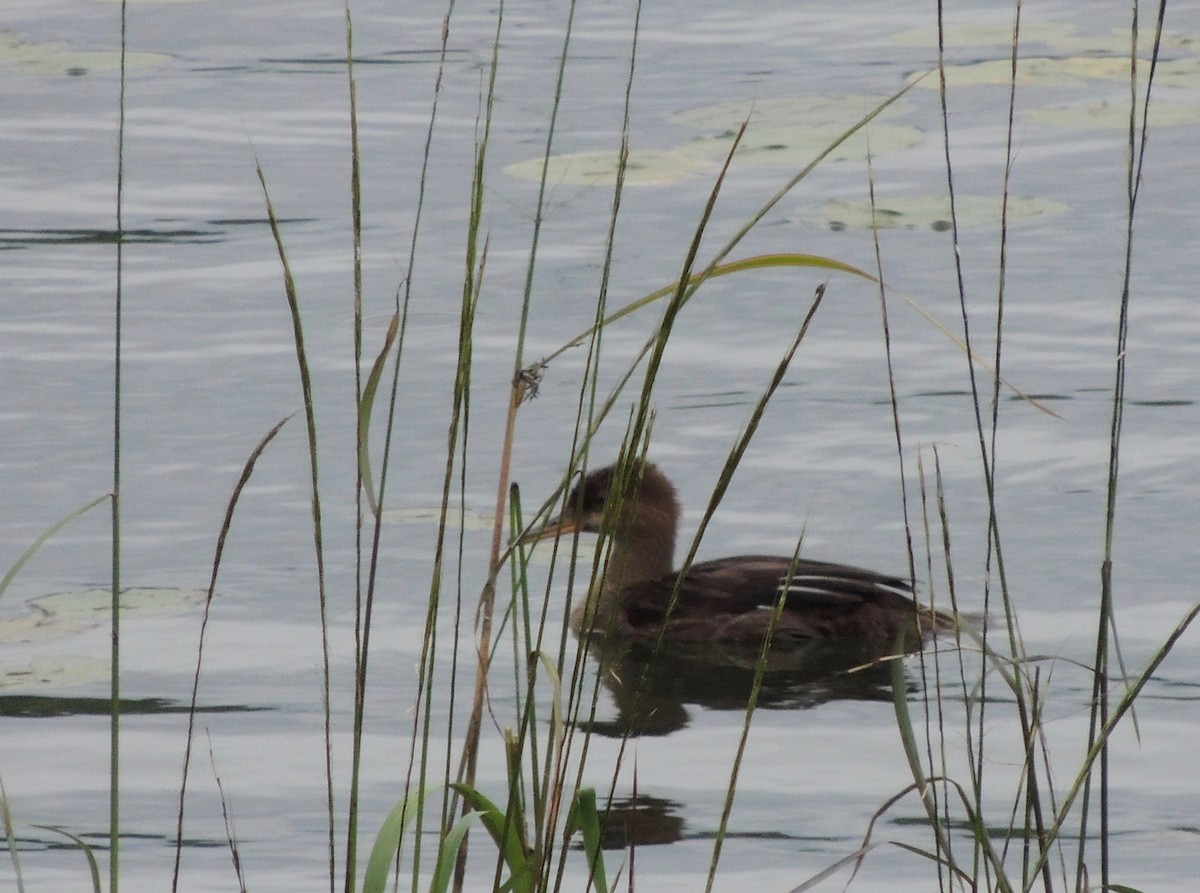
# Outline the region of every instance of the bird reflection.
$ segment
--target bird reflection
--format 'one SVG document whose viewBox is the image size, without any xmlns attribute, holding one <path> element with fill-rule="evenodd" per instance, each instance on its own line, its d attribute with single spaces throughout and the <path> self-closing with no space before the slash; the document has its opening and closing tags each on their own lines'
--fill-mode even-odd
<svg viewBox="0 0 1200 893">
<path fill-rule="evenodd" d="M 734 644 L 717 644 L 698 649 L 665 642 L 656 650 L 652 643 L 592 635 L 588 641 L 588 654 L 597 664 L 603 686 L 611 694 L 617 710 L 615 719 L 592 721 L 588 730 L 604 736 L 661 736 L 683 729 L 690 721 L 688 705 L 711 710 L 745 711 L 749 703 L 759 659 L 759 648 Z M 856 639 L 778 645 L 769 652 L 755 705 L 764 709 L 808 709 L 837 699 L 891 701 L 893 647 L 877 640 Z M 909 691 L 917 687 L 909 681 Z"/>
</svg>

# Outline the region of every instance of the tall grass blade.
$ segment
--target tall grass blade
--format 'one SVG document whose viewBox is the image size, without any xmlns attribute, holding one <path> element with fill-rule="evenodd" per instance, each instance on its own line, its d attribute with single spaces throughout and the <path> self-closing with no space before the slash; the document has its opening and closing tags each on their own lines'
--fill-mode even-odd
<svg viewBox="0 0 1200 893">
<path fill-rule="evenodd" d="M 58 834 L 72 841 L 84 856 L 87 862 L 92 885 L 93 893 L 101 893 L 100 870 L 92 847 L 80 837 L 55 826 L 43 825 L 32 825 L 32 827 Z M 23 889 L 18 880 L 18 891 Z"/>
<path fill-rule="evenodd" d="M 367 862 L 362 887 L 362 893 L 383 893 L 387 886 L 390 868 L 408 823 L 418 812 L 425 795 L 424 789 L 419 786 L 394 805 L 385 818 L 377 835 Z"/>
<path fill-rule="evenodd" d="M 18 893 L 24 893 L 24 885 L 19 853 L 9 802 L 2 778 L 0 778 L 0 821 L 2 821 L 4 834 L 13 868 Z M 98 888 L 99 879 L 97 871 L 95 879 Z"/>
<path fill-rule="evenodd" d="M 1116 509 L 1126 378 L 1126 354 L 1128 339 L 1135 217 L 1149 130 L 1149 117 L 1155 72 L 1161 46 L 1166 0 L 1161 0 L 1142 106 L 1142 119 L 1138 121 L 1138 62 L 1139 15 L 1138 4 L 1133 5 L 1130 33 L 1130 78 L 1127 168 L 1123 279 L 1119 306 L 1110 434 L 1104 550 L 1100 571 L 1100 603 L 1097 623 L 1093 704 L 1089 725 L 1089 750 L 1096 740 L 1097 730 L 1108 726 L 1111 695 L 1108 688 L 1110 639 L 1116 643 L 1112 573 Z M 1107 737 L 1101 739 L 1099 774 L 1101 887 L 1109 887 L 1109 802 Z M 1077 867 L 1077 885 L 1084 875 L 1089 800 L 1092 781 L 1089 767 L 1084 790 Z M 1123 672 L 1124 664 L 1118 650 L 1117 655 Z"/>
<path fill-rule="evenodd" d="M 853 853 L 849 854 L 826 868 L 806 881 L 788 891 L 788 893 L 806 893 L 837 872 L 850 865 L 860 863 L 866 854 L 882 844 L 875 843 L 861 847 Z"/>
<path fill-rule="evenodd" d="M 603 858 L 601 827 L 597 806 L 596 793 L 592 787 L 577 791 L 567 825 L 566 836 L 568 837 L 576 830 L 580 831 L 589 867 L 589 882 L 598 893 L 608 893 L 608 886 Z"/>
<path fill-rule="evenodd" d="M 392 318 L 385 336 L 384 345 L 375 360 L 363 386 L 358 409 L 358 430 L 359 472 L 361 476 L 363 490 L 373 516 L 378 516 L 380 508 L 375 495 L 369 452 L 369 433 L 371 417 L 377 390 L 386 362 L 398 333 L 400 321 L 400 313 L 395 313 Z"/>
<path fill-rule="evenodd" d="M 510 875 L 504 886 L 519 893 L 532 893 L 538 874 L 535 865 L 531 864 L 531 855 L 527 850 L 521 835 L 520 821 L 515 819 L 512 814 L 501 809 L 481 792 L 464 784 L 454 782 L 452 786 L 472 809 L 480 813 L 480 818 L 496 846 L 499 854 Z"/>
<path fill-rule="evenodd" d="M 244 488 L 250 479 L 257 461 L 267 446 L 292 416 L 289 415 L 278 422 L 259 442 L 249 456 L 227 504 L 225 517 L 218 536 L 201 623 L 189 710 L 177 818 L 174 865 L 172 879 L 172 892 L 178 889 L 183 841 L 184 812 L 195 726 L 196 709 L 206 634 L 219 571 L 228 534 L 231 528 L 234 512 Z"/>
<path fill-rule="evenodd" d="M 400 318 L 400 338 L 394 370 L 388 414 L 388 433 L 385 439 L 384 457 L 380 483 L 382 489 L 386 472 L 399 385 L 400 360 L 416 268 L 418 242 L 421 231 L 433 140 L 446 68 L 454 0 L 449 0 L 443 22 L 436 74 L 417 183 L 417 192 L 411 238 L 409 245 L 407 274 L 396 296 L 396 312 Z M 410 785 L 414 776 L 424 779 L 427 775 L 432 711 L 428 709 L 428 702 L 432 697 L 432 675 L 436 657 L 436 620 L 438 611 L 441 535 L 439 530 L 439 553 L 430 587 L 422 651 L 418 666 L 418 688 L 406 776 Z M 424 813 L 419 811 L 415 819 L 415 844 L 412 862 L 412 885 L 415 890 L 421 867 L 421 847 Z M 439 529 L 445 527 L 445 507 L 444 503 Z M 380 532 L 379 517 L 376 518 L 376 535 Z M 348 885 L 351 881 L 353 874 L 347 873 Z"/>
<path fill-rule="evenodd" d="M 68 524 L 112 496 L 106 493 L 86 503 L 69 513 L 47 528 L 25 549 L 0 581 L 0 597 L 1 599 L 10 584 L 30 558 L 50 539 Z"/>
<path fill-rule="evenodd" d="M 779 267 L 801 267 L 822 269 L 832 272 L 841 272 L 874 281 L 875 277 L 855 266 L 823 256 L 795 253 L 776 253 L 754 256 L 713 266 L 705 272 L 689 276 L 686 281 L 676 281 L 629 303 L 570 340 L 543 359 L 542 364 L 547 364 L 568 350 L 586 343 L 599 330 L 639 310 L 660 299 L 674 294 L 682 288 L 695 288 L 709 279 L 743 271 Z"/>
<path fill-rule="evenodd" d="M 122 0 L 120 12 L 120 44 L 115 221 L 117 234 L 115 270 L 113 381 L 113 439 L 111 507 L 112 528 L 111 547 L 110 756 L 109 803 L 109 893 L 119 893 L 120 815 L 120 607 L 122 545 L 121 530 L 122 467 L 122 413 L 124 240 L 125 144 L 128 30 L 126 1 Z"/>
<path fill-rule="evenodd" d="M 443 837 L 439 848 L 435 872 L 430 887 L 430 893 L 444 893 L 450 888 L 458 855 L 470 826 L 484 814 L 479 811 L 469 811 L 459 818 Z"/>
<path fill-rule="evenodd" d="M 233 821 L 229 802 L 221 779 L 217 769 L 212 743 L 211 734 L 208 734 L 208 750 L 213 777 L 219 796 L 227 843 L 230 852 L 231 860 L 238 883 L 239 893 L 248 893 L 241 865 L 241 857 L 235 833 L 233 827 Z"/>
<path fill-rule="evenodd" d="M 335 825 L 332 757 L 331 680 L 331 660 L 328 625 L 323 525 L 319 483 L 318 443 L 310 368 L 305 343 L 297 290 L 279 223 L 271 198 L 262 166 L 255 155 L 256 172 L 262 190 L 270 228 L 281 265 L 285 295 L 293 327 L 293 334 L 304 406 L 309 453 L 310 493 L 315 558 L 317 570 L 318 604 L 322 649 L 322 698 L 325 716 L 324 722 L 327 817 L 330 829 L 331 865 L 333 860 L 332 836 Z M 347 884 L 352 884 L 353 874 L 347 871 Z"/>
</svg>

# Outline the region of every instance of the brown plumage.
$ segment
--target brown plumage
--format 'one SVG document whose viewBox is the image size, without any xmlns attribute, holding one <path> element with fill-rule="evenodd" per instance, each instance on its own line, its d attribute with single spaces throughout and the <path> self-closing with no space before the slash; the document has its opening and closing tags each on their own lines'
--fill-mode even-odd
<svg viewBox="0 0 1200 893">
<path fill-rule="evenodd" d="M 653 463 L 632 463 L 623 479 L 614 465 L 591 472 L 571 492 L 561 516 L 548 523 L 538 540 L 577 531 L 606 534 L 612 546 L 601 584 L 571 614 L 574 629 L 650 640 L 659 637 L 678 642 L 760 642 L 769 629 L 774 606 L 784 601 L 775 629 L 775 642 L 853 638 L 891 641 L 906 633 L 908 648 L 919 648 L 923 638 L 939 629 L 953 627 L 953 618 L 915 604 L 909 580 L 847 565 L 786 557 L 745 555 L 694 563 L 681 580 L 673 562 L 680 509 L 675 488 Z M 671 605 L 678 581 L 678 595 Z"/>
</svg>

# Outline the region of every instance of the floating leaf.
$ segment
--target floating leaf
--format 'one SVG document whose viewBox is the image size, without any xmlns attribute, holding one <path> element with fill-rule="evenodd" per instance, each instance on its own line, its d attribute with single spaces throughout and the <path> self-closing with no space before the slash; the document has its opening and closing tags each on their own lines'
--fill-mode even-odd
<svg viewBox="0 0 1200 893">
<path fill-rule="evenodd" d="M 948 197 L 927 195 L 877 200 L 873 217 L 870 203 L 864 200 L 856 202 L 832 200 L 792 215 L 793 220 L 838 230 L 851 229 L 869 229 L 874 226 L 880 229 L 930 229 L 942 232 L 951 228 L 950 206 Z M 999 224 L 1003 205 L 999 198 L 980 196 L 957 196 L 955 204 L 959 226 Z M 1070 210 L 1069 206 L 1049 200 L 1014 196 L 1008 200 L 1008 222 L 1062 215 Z"/>
<path fill-rule="evenodd" d="M 886 97 L 803 95 L 769 100 L 728 101 L 681 112 L 672 117 L 671 122 L 710 131 L 711 135 L 694 139 L 681 147 L 681 152 L 715 163 L 724 159 L 743 123 L 748 124 L 733 160 L 744 163 L 797 165 L 810 160 L 836 142 L 860 119 L 864 111 L 879 105 Z M 880 121 L 876 121 L 843 143 L 827 156 L 827 161 L 865 158 L 868 137 L 872 152 L 898 151 L 920 144 L 925 136 L 916 128 Z M 896 103 L 885 110 L 884 115 L 894 116 L 908 107 L 903 103 Z"/>
<path fill-rule="evenodd" d="M 22 40 L 12 33 L 0 32 L 0 67 L 31 75 L 67 75 L 78 76 L 93 72 L 118 71 L 121 65 L 121 53 L 115 50 L 95 51 L 76 50 L 65 42 L 34 42 Z M 126 69 L 158 66 L 171 61 L 172 57 L 162 54 L 146 52 L 126 52 L 125 57 Z"/>
<path fill-rule="evenodd" d="M 812 159 L 843 135 L 845 128 L 838 125 L 752 126 L 747 129 L 734 157 L 735 161 L 743 163 L 799 165 Z M 847 139 L 825 157 L 829 161 L 865 159 L 869 145 L 872 154 L 900 151 L 921 144 L 925 137 L 917 128 L 886 123 L 873 123 Z M 695 139 L 681 147 L 680 152 L 702 159 L 721 160 L 729 153 L 733 136 L 724 135 Z"/>
<path fill-rule="evenodd" d="M 111 609 L 111 590 L 96 588 L 87 590 L 51 594 L 32 599 L 28 604 L 29 611 L 21 616 L 0 618 L 0 643 L 15 644 L 60 638 L 86 631 L 108 621 Z M 187 611 L 204 603 L 207 593 L 203 590 L 143 587 L 123 590 L 121 594 L 122 616 L 140 617 L 169 615 Z"/>
<path fill-rule="evenodd" d="M 614 185 L 617 179 L 619 155 L 615 152 L 583 152 L 552 156 L 546 166 L 541 158 L 510 164 L 504 171 L 517 179 L 540 181 L 545 166 L 547 182 L 554 184 L 583 185 Z M 623 181 L 625 185 L 662 185 L 696 176 L 708 169 L 708 165 L 700 163 L 680 152 L 667 150 L 633 150 L 628 155 Z"/>
<path fill-rule="evenodd" d="M 947 48 L 991 46 L 1010 48 L 1013 40 L 1013 31 L 1011 19 L 1002 23 L 988 24 L 946 24 L 943 29 L 944 44 Z M 1056 48 L 1064 46 L 1068 41 L 1078 39 L 1077 30 L 1069 24 L 1054 22 L 1031 23 L 1023 22 L 1020 33 L 1021 46 L 1025 46 L 1032 42 L 1043 43 Z M 894 33 L 888 40 L 900 45 L 937 47 L 939 42 L 937 21 L 931 18 L 927 26 L 909 29 Z M 1127 34 L 1125 39 L 1127 47 L 1129 39 Z"/>
<path fill-rule="evenodd" d="M 722 129 L 736 132 L 747 119 L 751 129 L 759 125 L 769 127 L 838 126 L 840 133 L 854 124 L 867 112 L 889 100 L 889 96 L 807 94 L 766 100 L 740 100 L 726 101 L 679 112 L 671 117 L 672 123 L 708 130 Z M 881 117 L 894 117 L 909 110 L 912 103 L 896 102 L 881 112 Z"/>
<path fill-rule="evenodd" d="M 10 664 L 0 663 L 0 689 L 36 687 L 53 687 L 90 684 L 107 680 L 110 676 L 110 665 L 107 659 L 76 655 L 44 655 L 35 658 L 27 664 Z"/>
<path fill-rule="evenodd" d="M 122 616 L 161 616 L 184 612 L 203 604 L 207 595 L 206 590 L 159 587 L 125 588 L 120 594 L 120 604 Z M 50 616 L 66 619 L 94 619 L 97 623 L 108 620 L 111 607 L 111 589 L 96 588 L 81 591 L 57 593 L 36 598 L 30 602 L 31 607 Z"/>
<path fill-rule="evenodd" d="M 1091 103 L 1039 108 L 1028 111 L 1025 115 L 1025 120 L 1045 127 L 1071 130 L 1094 129 L 1109 129 L 1127 131 L 1129 126 L 1130 112 L 1128 101 L 1105 101 Z M 1163 101 L 1156 98 L 1150 105 L 1149 122 L 1152 127 L 1180 126 L 1200 122 L 1200 104 Z M 1141 120 L 1140 107 L 1136 119 Z"/>
<path fill-rule="evenodd" d="M 1128 83 L 1131 63 L 1129 57 L 1109 56 L 1075 56 L 1067 58 L 1023 57 L 1018 60 L 1017 79 L 1018 86 L 1076 86 L 1095 80 Z M 1010 59 L 998 59 L 944 67 L 948 86 L 1009 85 L 1012 79 L 1012 64 Z M 1200 80 L 1200 58 L 1160 61 L 1155 75 L 1158 86 L 1178 86 L 1192 89 Z M 938 78 L 926 78 L 919 84 L 928 89 L 938 89 Z M 1139 60 L 1139 72 L 1149 72 L 1149 60 Z M 922 72 L 911 77 L 910 82 L 922 76 Z"/>
<path fill-rule="evenodd" d="M 0 617 L 0 644 L 24 644 L 61 638 L 77 634 L 93 628 L 98 624 L 94 622 L 57 617 L 38 611 L 31 611 L 16 617 Z"/>
</svg>

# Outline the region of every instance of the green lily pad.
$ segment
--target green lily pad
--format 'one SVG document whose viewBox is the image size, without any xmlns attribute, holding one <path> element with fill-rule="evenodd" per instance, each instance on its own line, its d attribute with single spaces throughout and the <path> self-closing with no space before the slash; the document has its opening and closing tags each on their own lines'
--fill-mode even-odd
<svg viewBox="0 0 1200 893">
<path fill-rule="evenodd" d="M 797 165 L 806 163 L 822 153 L 860 119 L 887 98 L 880 96 L 847 96 L 805 95 L 778 99 L 728 101 L 685 111 L 672 116 L 671 122 L 709 131 L 709 135 L 693 139 L 680 148 L 680 152 L 711 164 L 720 163 L 728 154 L 736 135 L 745 122 L 746 129 L 733 160 L 743 163 Z M 903 150 L 922 143 L 924 135 L 915 128 L 877 119 L 836 148 L 826 159 L 832 161 L 864 158 L 869 144 L 872 154 Z M 880 117 L 894 116 L 908 107 L 897 102 L 883 111 Z"/>
<path fill-rule="evenodd" d="M 838 127 L 842 132 L 889 97 L 881 95 L 837 95 L 810 94 L 771 99 L 726 101 L 683 111 L 672 115 L 671 122 L 699 129 L 728 131 L 730 137 L 748 120 L 751 128 L 761 126 L 771 128 L 816 127 Z M 900 99 L 881 112 L 880 118 L 894 117 L 911 110 L 911 104 Z"/>
<path fill-rule="evenodd" d="M 617 182 L 618 156 L 616 152 L 581 152 L 552 156 L 546 166 L 541 158 L 510 164 L 504 171 L 515 178 L 539 182 L 545 165 L 547 181 L 552 184 L 582 185 L 586 186 L 613 185 Z M 679 152 L 668 150 L 636 150 L 629 153 L 625 169 L 624 184 L 629 185 L 660 185 L 693 177 L 708 169 L 707 165 L 701 164 Z"/>
<path fill-rule="evenodd" d="M 29 611 L 21 616 L 0 618 L 0 643 L 10 644 L 42 641 L 73 635 L 108 622 L 111 611 L 111 591 L 106 589 L 96 588 L 82 591 L 50 594 L 33 599 L 28 603 Z M 188 611 L 204 603 L 208 593 L 204 590 L 142 587 L 123 590 L 121 594 L 122 617 L 164 616 Z"/>
<path fill-rule="evenodd" d="M 1127 131 L 1130 117 L 1128 102 L 1101 101 L 1091 103 L 1049 107 L 1033 109 L 1025 113 L 1025 121 L 1047 127 L 1072 130 L 1089 129 L 1110 129 Z M 1193 124 L 1200 121 L 1200 104 L 1164 101 L 1156 98 L 1151 103 L 1149 117 L 1150 127 L 1166 127 Z M 1139 108 L 1137 118 L 1140 125 L 1142 115 Z"/>
<path fill-rule="evenodd" d="M 1023 57 L 1018 60 L 1016 83 L 1020 86 L 1077 86 L 1092 81 L 1128 82 L 1130 75 L 1130 61 L 1128 57 L 1110 56 L 1075 56 L 1067 58 Z M 1010 59 L 997 59 L 958 65 L 947 65 L 945 69 L 947 86 L 1009 85 L 1013 76 Z M 1159 86 L 1195 87 L 1200 81 L 1200 58 L 1160 61 L 1155 77 Z M 938 78 L 928 77 L 918 83 L 928 89 L 938 89 Z M 1149 69 L 1149 60 L 1141 60 L 1138 65 L 1143 77 Z M 909 77 L 911 83 L 923 73 L 917 73 Z"/>
<path fill-rule="evenodd" d="M 1116 29 L 1098 34 L 1082 34 L 1075 25 L 1063 22 L 1030 20 L 1027 14 L 1023 14 L 1019 39 L 1021 48 L 1042 44 L 1057 54 L 1076 56 L 1089 55 L 1128 56 L 1130 49 L 1130 34 L 1128 29 Z M 944 44 L 949 51 L 961 47 L 999 47 L 1011 50 L 1013 35 L 1013 23 L 1010 17 L 991 24 L 946 24 L 943 33 Z M 927 25 L 894 33 L 888 40 L 898 45 L 938 47 L 938 32 L 936 21 L 931 19 Z M 1200 48 L 1200 33 L 1163 30 L 1161 48 L 1167 51 L 1194 51 Z M 1154 42 L 1154 27 L 1142 27 L 1139 31 L 1139 56 L 1148 57 Z"/>
<path fill-rule="evenodd" d="M 943 30 L 944 44 L 946 48 L 991 46 L 1002 47 L 1011 47 L 1013 35 L 1012 20 L 990 24 L 946 24 Z M 1064 42 L 1077 37 L 1077 29 L 1069 24 L 1057 22 L 1028 22 L 1023 20 L 1020 35 L 1021 46 L 1026 46 L 1030 43 L 1041 43 L 1060 48 Z M 931 18 L 927 25 L 894 33 L 888 38 L 891 43 L 908 46 L 925 46 L 936 48 L 938 44 L 938 30 L 936 21 Z"/>
<path fill-rule="evenodd" d="M 25 664 L 0 663 L 0 689 L 39 688 L 89 684 L 105 681 L 111 677 L 109 660 L 77 655 L 50 655 L 37 657 Z"/>
<path fill-rule="evenodd" d="M 847 127 L 827 125 L 782 127 L 766 126 L 748 128 L 734 157 L 735 162 L 765 164 L 800 165 L 813 160 L 843 135 Z M 842 142 L 825 159 L 829 161 L 865 159 L 869 147 L 873 155 L 910 148 L 924 141 L 924 135 L 915 128 L 894 124 L 876 122 Z M 728 155 L 735 134 L 730 133 L 719 136 L 695 139 L 681 147 L 681 153 L 718 164 Z"/>
<path fill-rule="evenodd" d="M 799 222 L 826 227 L 836 230 L 852 229 L 870 229 L 873 225 L 880 229 L 931 229 L 943 232 L 951 228 L 949 199 L 942 196 L 927 195 L 877 200 L 874 217 L 869 203 L 833 200 L 791 216 Z M 1002 205 L 1000 199 L 986 196 L 959 196 L 955 198 L 958 226 L 994 225 L 999 223 Z M 1008 218 L 1010 223 L 1044 217 L 1061 215 L 1070 210 L 1068 205 L 1047 200 L 1023 197 L 1009 197 Z"/>
<path fill-rule="evenodd" d="M 39 611 L 32 611 L 16 617 L 0 617 L 0 644 L 18 644 L 49 640 L 66 637 L 94 628 L 97 624 L 93 622 L 56 618 Z"/>
<path fill-rule="evenodd" d="M 1128 55 L 1130 51 L 1130 33 L 1127 28 L 1114 30 L 1098 35 L 1072 34 L 1061 39 L 1055 46 L 1073 55 L 1094 54 Z M 1194 52 L 1200 49 L 1200 33 L 1194 33 L 1164 30 L 1160 41 L 1160 51 L 1175 52 Z M 1155 28 L 1143 26 L 1139 30 L 1139 56 L 1147 58 L 1151 55 L 1155 34 Z"/>
<path fill-rule="evenodd" d="M 204 603 L 207 596 L 206 590 L 150 587 L 123 589 L 120 594 L 120 604 L 122 616 L 160 616 L 181 613 L 192 609 Z M 48 615 L 65 618 L 89 618 L 105 622 L 111 613 L 111 590 L 96 588 L 75 592 L 57 593 L 36 598 L 29 603 L 32 607 Z"/>
<path fill-rule="evenodd" d="M 1200 57 L 1189 57 L 1172 60 L 1160 61 L 1155 72 L 1155 85 L 1160 88 L 1165 87 L 1175 87 L 1187 90 L 1195 91 L 1200 83 Z M 1139 68 L 1140 76 L 1143 82 L 1149 70 L 1148 64 L 1144 64 Z"/>
<path fill-rule="evenodd" d="M 50 76 L 65 75 L 78 76 L 95 72 L 116 71 L 120 69 L 121 59 L 119 50 L 88 51 L 75 49 L 66 43 L 25 41 L 10 32 L 0 32 L 0 67 L 21 74 Z M 126 69 L 153 67 L 172 61 L 172 57 L 164 54 L 145 52 L 127 52 L 125 57 Z"/>
</svg>

